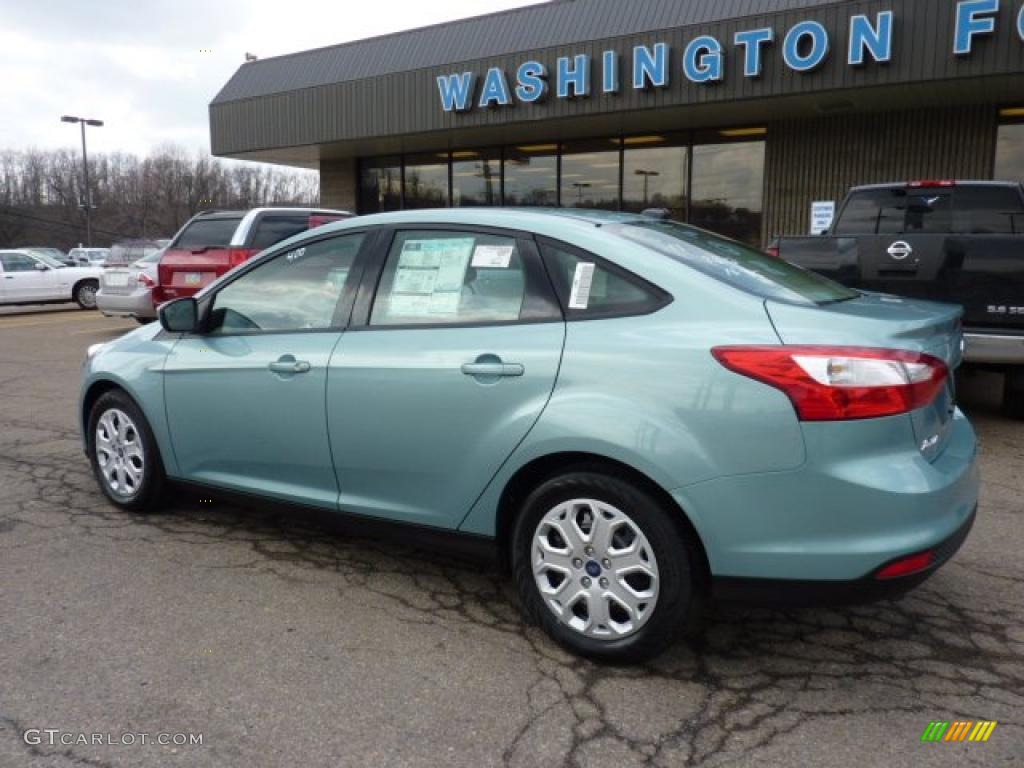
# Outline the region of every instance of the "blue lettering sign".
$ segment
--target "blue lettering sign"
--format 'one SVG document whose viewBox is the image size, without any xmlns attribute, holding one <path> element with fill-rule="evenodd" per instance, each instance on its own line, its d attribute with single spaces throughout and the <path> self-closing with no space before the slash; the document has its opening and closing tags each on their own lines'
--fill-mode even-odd
<svg viewBox="0 0 1024 768">
<path fill-rule="evenodd" d="M 734 44 L 744 47 L 744 77 L 760 77 L 763 68 L 762 61 L 762 46 L 774 42 L 774 31 L 768 27 L 754 30 L 737 32 L 734 37 Z"/>
<path fill-rule="evenodd" d="M 723 77 L 723 57 L 721 45 L 717 39 L 711 36 L 699 36 L 689 43 L 684 52 L 683 61 L 684 74 L 691 81 L 696 83 L 721 81 Z"/>
<path fill-rule="evenodd" d="M 437 83 L 440 93 L 443 109 L 446 112 L 470 110 L 472 103 L 472 94 L 474 82 L 474 75 L 470 72 L 437 77 Z"/>
<path fill-rule="evenodd" d="M 786 35 L 783 46 L 783 57 L 786 64 L 792 69 L 798 72 L 808 72 L 820 66 L 825 59 L 829 51 L 829 36 L 823 25 L 814 21 L 804 21 L 793 26 Z M 800 49 L 804 41 L 809 39 L 811 47 L 806 55 L 801 54 Z"/>
<path fill-rule="evenodd" d="M 604 93 L 617 93 L 619 89 L 618 62 L 619 57 L 616 51 L 611 50 L 603 52 L 602 63 L 603 85 L 602 89 Z"/>
<path fill-rule="evenodd" d="M 489 107 L 492 103 L 502 106 L 511 105 L 512 101 L 508 84 L 505 77 L 504 71 L 497 67 L 493 67 L 488 70 L 484 83 L 479 102 L 479 106 L 483 108 Z"/>
<path fill-rule="evenodd" d="M 656 87 L 666 87 L 668 83 L 668 49 L 666 43 L 659 43 L 654 46 L 654 53 L 646 46 L 636 46 L 633 51 L 633 89 L 645 89 L 649 85 Z"/>
<path fill-rule="evenodd" d="M 517 80 L 518 84 L 515 90 L 517 98 L 521 101 L 527 103 L 533 103 L 542 100 L 547 92 L 548 84 L 546 80 L 547 70 L 544 64 L 536 61 L 528 61 L 519 66 L 517 73 Z"/>
<path fill-rule="evenodd" d="M 557 61 L 557 98 L 566 98 L 570 96 L 590 96 L 590 71 L 591 65 L 590 56 L 582 53 L 571 58 L 561 56 Z"/>
<path fill-rule="evenodd" d="M 867 15 L 856 15 L 852 17 L 850 24 L 850 30 L 848 56 L 848 64 L 855 66 L 864 65 L 866 60 L 865 53 L 869 53 L 876 62 L 887 63 L 892 59 L 893 11 L 886 11 L 877 14 L 874 27 Z"/>
<path fill-rule="evenodd" d="M 995 31 L 995 19 L 990 15 L 997 13 L 999 8 L 999 0 L 963 0 L 957 4 L 956 13 L 956 23 L 954 47 L 954 54 L 960 56 L 972 53 L 973 39 L 975 35 L 990 34 Z M 978 16 L 987 16 L 982 18 Z"/>
</svg>

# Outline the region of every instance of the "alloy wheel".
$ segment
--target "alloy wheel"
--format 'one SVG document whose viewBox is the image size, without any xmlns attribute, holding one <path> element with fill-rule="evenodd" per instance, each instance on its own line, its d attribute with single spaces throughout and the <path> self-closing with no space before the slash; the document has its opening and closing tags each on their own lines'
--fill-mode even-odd
<svg viewBox="0 0 1024 768">
<path fill-rule="evenodd" d="M 104 481 L 111 492 L 121 498 L 129 498 L 138 493 L 142 485 L 145 468 L 145 453 L 141 434 L 131 418 L 121 409 L 111 408 L 102 413 L 97 423 L 95 438 L 95 449 L 97 461 Z"/>
</svg>

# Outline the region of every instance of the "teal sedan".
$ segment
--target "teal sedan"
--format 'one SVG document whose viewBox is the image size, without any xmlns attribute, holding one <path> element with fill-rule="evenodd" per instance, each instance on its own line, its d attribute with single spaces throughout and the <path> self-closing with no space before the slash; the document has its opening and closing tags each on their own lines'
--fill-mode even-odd
<svg viewBox="0 0 1024 768">
<path fill-rule="evenodd" d="M 903 592 L 924 580 L 955 553 L 973 524 L 979 489 L 975 433 L 955 404 L 953 371 L 962 359 L 959 307 L 857 292 L 738 243 L 680 224 L 627 214 L 465 209 L 404 212 L 363 217 L 318 228 L 275 246 L 190 297 L 162 305 L 159 322 L 88 350 L 79 404 L 85 448 L 102 491 L 116 506 L 140 512 L 155 508 L 168 481 L 233 492 L 407 526 L 413 536 L 445 531 L 497 551 L 514 576 L 526 614 L 565 647 L 592 658 L 627 662 L 652 657 L 694 622 L 707 598 L 861 601 Z"/>
</svg>

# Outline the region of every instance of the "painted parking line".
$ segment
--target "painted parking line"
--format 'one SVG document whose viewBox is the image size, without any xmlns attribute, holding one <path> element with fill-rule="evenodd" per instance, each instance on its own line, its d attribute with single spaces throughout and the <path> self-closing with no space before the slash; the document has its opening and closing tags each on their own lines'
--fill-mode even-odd
<svg viewBox="0 0 1024 768">
<path fill-rule="evenodd" d="M 57 317 L 49 317 L 45 319 L 27 319 L 10 322 L 4 322 L 3 318 L 0 318 L 0 330 L 8 328 L 20 328 L 38 326 L 67 324 L 70 321 L 80 321 L 87 320 L 106 319 L 103 315 L 98 314 L 92 315 L 76 315 L 71 313 L 67 313 Z"/>
</svg>

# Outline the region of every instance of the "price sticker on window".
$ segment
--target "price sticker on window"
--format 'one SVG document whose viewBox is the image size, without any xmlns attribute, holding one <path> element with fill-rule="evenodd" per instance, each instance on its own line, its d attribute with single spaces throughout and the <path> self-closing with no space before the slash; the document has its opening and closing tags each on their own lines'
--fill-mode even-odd
<svg viewBox="0 0 1024 768">
<path fill-rule="evenodd" d="M 594 263 L 577 263 L 574 273 L 569 301 L 569 309 L 586 309 L 589 303 L 595 268 Z"/>
<path fill-rule="evenodd" d="M 505 269 L 509 268 L 514 249 L 514 245 L 494 245 L 482 244 L 475 247 L 472 258 L 471 266 L 475 268 L 501 268 Z"/>
</svg>

